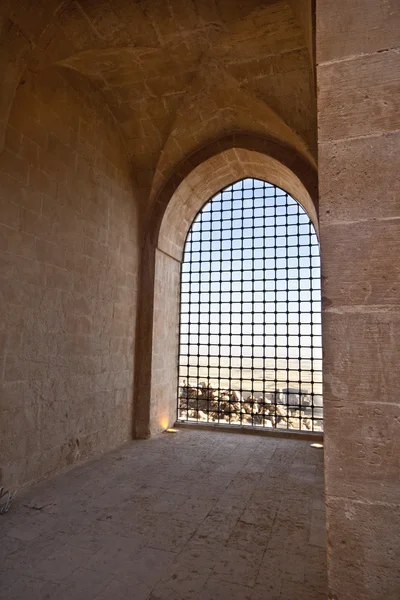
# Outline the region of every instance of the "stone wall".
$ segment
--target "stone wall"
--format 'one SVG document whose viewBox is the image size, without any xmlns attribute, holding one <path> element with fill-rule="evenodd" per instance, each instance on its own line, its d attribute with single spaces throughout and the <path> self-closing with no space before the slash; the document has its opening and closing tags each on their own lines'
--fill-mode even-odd
<svg viewBox="0 0 400 600">
<path fill-rule="evenodd" d="M 9 487 L 27 484 L 75 462 L 117 446 L 132 437 L 133 338 L 135 321 L 138 242 L 135 204 L 128 160 L 114 121 L 99 95 L 81 75 L 65 69 L 51 68 L 34 74 L 28 71 L 23 77 L 16 94 L 7 130 L 4 151 L 0 156 L 0 313 L 0 462 L 2 482 Z"/>
<path fill-rule="evenodd" d="M 325 462 L 330 598 L 334 600 L 395 600 L 399 597 L 400 515 L 399 457 L 400 407 L 399 396 L 400 382 L 398 360 L 400 337 L 400 221 L 398 163 L 400 143 L 400 53 L 400 12 L 397 0 L 384 1 L 334 2 L 323 0 L 317 3 L 317 61 L 319 133 L 320 224 L 324 300 L 323 327 L 324 371 Z"/>
</svg>

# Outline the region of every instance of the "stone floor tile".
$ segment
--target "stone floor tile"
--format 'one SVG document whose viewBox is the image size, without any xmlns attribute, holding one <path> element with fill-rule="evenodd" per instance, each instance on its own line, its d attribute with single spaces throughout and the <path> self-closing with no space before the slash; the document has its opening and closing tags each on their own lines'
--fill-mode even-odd
<svg viewBox="0 0 400 600">
<path fill-rule="evenodd" d="M 223 512 L 219 513 L 214 510 L 206 517 L 198 527 L 193 537 L 199 541 L 208 539 L 222 543 L 226 543 L 234 529 L 238 520 L 238 516 Z"/>
<path fill-rule="evenodd" d="M 170 489 L 173 485 L 177 478 L 167 474 L 164 469 L 161 474 L 157 473 L 153 474 L 151 469 L 148 469 L 146 473 L 144 480 L 145 485 L 152 486 L 165 489 Z"/>
<path fill-rule="evenodd" d="M 140 537 L 146 541 L 146 545 L 150 547 L 172 552 L 179 552 L 196 531 L 197 524 L 179 520 L 168 515 L 154 514 L 147 512 L 143 514 L 140 522 L 134 525 L 131 534 L 134 537 Z"/>
<path fill-rule="evenodd" d="M 196 600 L 251 600 L 253 591 L 253 588 L 241 584 L 225 581 L 227 580 L 222 580 L 217 576 L 211 576 L 198 595 Z"/>
<path fill-rule="evenodd" d="M 30 577 L 34 577 L 38 579 L 56 583 L 64 581 L 67 577 L 71 576 L 73 572 L 83 564 L 86 564 L 92 554 L 91 550 L 69 546 L 64 546 L 26 570 L 25 574 Z M 31 549 L 34 553 L 34 548 Z"/>
<path fill-rule="evenodd" d="M 104 569 L 108 571 L 112 570 L 116 574 L 115 578 L 102 592 L 99 597 L 104 599 L 114 597 L 119 600 L 125 598 L 129 598 L 133 600 L 147 598 L 151 591 L 165 574 L 175 558 L 175 554 L 152 548 L 144 547 L 133 557 L 127 562 L 118 556 L 119 565 L 115 562 Z"/>
<path fill-rule="evenodd" d="M 292 549 L 295 548 L 303 548 L 308 544 L 310 527 L 309 520 L 295 514 L 293 515 L 288 515 L 284 518 L 277 516 L 274 521 L 270 537 L 268 543 L 268 548 L 272 551 L 279 551 L 283 546 L 287 546 Z"/>
<path fill-rule="evenodd" d="M 240 517 L 247 505 L 248 501 L 247 499 L 239 496 L 230 494 L 226 491 L 224 491 L 215 504 L 212 511 L 211 510 L 210 515 L 224 513 L 234 517 L 235 515 L 238 519 Z"/>
<path fill-rule="evenodd" d="M 306 565 L 305 555 L 294 551 L 290 552 L 288 548 L 283 546 L 281 552 L 267 552 L 265 553 L 258 572 L 257 582 L 264 587 L 272 582 L 275 585 L 277 581 L 283 580 L 287 580 L 295 582 L 299 584 L 303 584 Z"/>
<path fill-rule="evenodd" d="M 20 575 L 26 575 L 30 572 L 34 573 L 37 566 L 49 556 L 65 546 L 64 542 L 56 538 L 47 535 L 43 535 L 30 542 L 23 544 L 15 551 L 6 555 L 4 559 L 0 564 L 0 573 L 4 570 L 10 572 L 14 572 L 15 579 Z M 4 538 L 1 543 L 6 549 L 8 546 L 8 540 L 13 538 Z"/>
<path fill-rule="evenodd" d="M 281 579 L 274 579 L 270 581 L 266 581 L 264 585 L 255 584 L 252 595 L 250 600 L 282 600 L 281 595 L 282 583 L 283 583 Z"/>
<path fill-rule="evenodd" d="M 87 561 L 85 566 L 90 569 L 111 573 L 114 576 L 129 574 L 133 562 L 136 561 L 140 551 L 144 546 L 141 539 L 135 539 L 119 536 L 107 536 L 105 544 L 100 547 L 97 552 L 93 553 Z"/>
<path fill-rule="evenodd" d="M 240 515 L 240 522 L 246 523 L 257 526 L 260 526 L 272 531 L 278 508 L 278 506 L 267 502 L 262 504 L 253 502 L 251 498 L 246 504 Z"/>
<path fill-rule="evenodd" d="M 239 520 L 236 524 L 226 544 L 227 547 L 232 547 L 244 550 L 252 551 L 259 550 L 264 551 L 267 547 L 272 527 L 265 527 L 263 523 L 251 524 Z"/>
<path fill-rule="evenodd" d="M 314 587 L 320 590 L 326 589 L 327 581 L 327 561 L 326 550 L 315 546 L 310 546 L 306 548 L 306 566 L 304 574 L 304 582 L 311 587 Z"/>
<path fill-rule="evenodd" d="M 118 484 L 105 489 L 102 494 L 101 494 L 95 498 L 93 498 L 91 504 L 98 507 L 103 508 L 113 508 L 116 504 L 120 504 L 132 497 L 140 488 L 140 486 L 133 487 L 133 489 L 131 485 L 125 485 L 122 483 Z"/>
<path fill-rule="evenodd" d="M 138 533 L 136 530 L 132 531 L 132 524 L 127 520 L 122 524 L 117 515 L 111 511 L 107 511 L 100 517 L 99 517 L 88 526 L 83 529 L 80 533 L 84 536 L 107 536 L 138 537 Z"/>
<path fill-rule="evenodd" d="M 50 531 L 57 525 L 57 518 L 51 515 L 35 511 L 31 516 L 27 514 L 14 524 L 14 526 L 8 529 L 7 534 L 10 537 L 18 539 L 25 542 L 29 542 Z"/>
<path fill-rule="evenodd" d="M 108 552 L 105 548 L 87 564 L 89 568 L 112 574 L 114 579 L 105 589 L 109 587 L 123 590 L 123 595 L 128 594 L 129 589 L 140 590 L 140 594 L 150 593 L 151 589 L 155 587 L 160 579 L 164 576 L 168 568 L 172 563 L 175 557 L 175 554 L 152 548 L 145 547 L 141 547 L 139 551 L 130 553 L 117 550 L 119 549 L 117 544 L 112 551 Z M 119 581 L 118 586 L 114 581 Z"/>
<path fill-rule="evenodd" d="M 312 510 L 310 530 L 309 543 L 311 545 L 320 547 L 322 549 L 326 548 L 325 512 L 324 510 Z"/>
<path fill-rule="evenodd" d="M 237 583 L 251 587 L 255 585 L 263 554 L 262 551 L 254 552 L 250 552 L 234 548 L 225 547 L 219 558 L 213 568 L 213 573 L 223 580 L 229 582 Z"/>
<path fill-rule="evenodd" d="M 9 557 L 10 557 L 21 548 L 24 547 L 24 543 L 21 539 L 11 538 L 7 537 L 7 539 L 0 540 L 0 565 L 4 564 L 4 561 Z"/>
<path fill-rule="evenodd" d="M 54 599 L 61 600 L 93 600 L 112 580 L 112 575 L 106 571 L 95 571 L 85 568 L 77 568 L 64 582 L 60 584 L 54 592 Z"/>
<path fill-rule="evenodd" d="M 270 457 L 256 456 L 252 455 L 249 459 L 244 465 L 241 470 L 241 472 L 244 471 L 247 473 L 262 474 L 264 473 L 271 459 Z"/>
<path fill-rule="evenodd" d="M 208 473 L 206 476 L 200 477 L 193 481 L 194 485 L 194 489 L 199 488 L 202 492 L 212 496 L 213 493 L 219 496 L 230 484 L 233 479 L 232 477 L 228 477 L 224 475 L 220 475 L 212 473 Z"/>
<path fill-rule="evenodd" d="M 281 590 L 281 594 L 278 600 L 326 600 L 327 594 L 325 590 L 318 589 L 313 587 L 306 584 L 299 585 L 291 581 L 283 581 Z"/>
<path fill-rule="evenodd" d="M 174 560 L 174 566 L 184 571 L 194 567 L 200 571 L 208 571 L 213 569 L 225 549 L 224 545 L 214 540 L 208 540 L 205 542 L 197 540 L 193 537 L 184 547 Z"/>
<path fill-rule="evenodd" d="M 58 513 L 56 521 L 52 527 L 52 531 L 55 535 L 59 533 L 74 535 L 79 533 L 97 520 L 97 519 L 102 513 L 93 511 L 89 506 L 83 511 L 72 508 L 64 512 Z"/>
<path fill-rule="evenodd" d="M 5 573 L 2 574 L 0 581 L 0 600 L 52 600 L 57 597 L 56 592 L 57 588 L 57 584 L 32 578 L 21 574 L 15 577 L 15 572 L 12 572 L 12 575 L 8 580 Z"/>
<path fill-rule="evenodd" d="M 199 497 L 191 496 L 184 501 L 179 507 L 175 513 L 175 518 L 192 523 L 198 523 L 202 522 L 216 505 L 216 501 L 215 500 Z"/>
<path fill-rule="evenodd" d="M 263 486 L 263 479 L 259 481 L 250 498 L 250 503 L 259 506 L 260 508 L 273 507 L 277 509 L 282 501 L 283 495 L 287 493 L 287 481 L 283 479 L 276 482 L 270 480 Z"/>
<path fill-rule="evenodd" d="M 313 495 L 312 498 L 312 502 L 311 507 L 312 505 L 312 510 L 319 510 L 325 512 L 325 505 L 324 496 L 317 496 Z"/>
<path fill-rule="evenodd" d="M 194 483 L 189 484 L 186 482 L 181 483 L 183 491 L 179 490 L 180 493 L 188 493 L 188 496 L 203 498 L 208 500 L 217 502 L 221 495 L 225 490 L 226 485 L 220 486 L 213 485 L 206 481 L 200 481 L 198 480 Z M 178 486 L 174 486 L 174 491 L 178 491 Z"/>
<path fill-rule="evenodd" d="M 244 477 L 241 475 L 236 476 L 227 487 L 226 490 L 229 495 L 236 496 L 248 500 L 251 496 L 259 480 L 259 473 L 252 473 L 248 475 L 255 475 L 254 479 L 249 477 Z"/>
<path fill-rule="evenodd" d="M 155 585 L 161 577 L 162 577 L 173 562 L 176 557 L 175 553 L 149 547 L 142 548 L 135 559 L 135 561 L 131 568 L 130 576 L 136 575 L 138 580 Z"/>
<path fill-rule="evenodd" d="M 149 483 L 143 485 L 137 490 L 132 498 L 131 497 L 131 502 L 135 502 L 137 499 L 142 498 L 146 500 L 146 502 L 156 499 L 159 495 L 163 492 L 164 488 L 158 487 L 150 480 Z"/>
<path fill-rule="evenodd" d="M 199 593 L 212 573 L 211 569 L 203 568 L 198 565 L 188 565 L 183 569 L 178 564 L 174 563 L 165 576 L 155 587 L 150 595 L 149 600 L 197 600 Z"/>
<path fill-rule="evenodd" d="M 269 502 L 276 502 L 279 504 L 282 498 L 282 495 L 288 491 L 288 480 L 283 476 L 280 478 L 273 478 L 268 476 L 262 475 L 255 488 L 252 494 L 251 499 L 257 498 L 264 503 Z"/>
<path fill-rule="evenodd" d="M 105 534 L 100 531 L 93 532 L 92 530 L 89 532 L 83 532 L 75 534 L 68 534 L 63 538 L 66 544 L 89 550 L 94 554 L 100 550 L 101 548 L 109 546 L 113 541 L 117 535 L 111 533 Z M 120 528 L 118 525 L 117 531 L 119 532 Z"/>
<path fill-rule="evenodd" d="M 147 509 L 149 512 L 173 514 L 177 513 L 180 519 L 180 508 L 187 500 L 187 496 L 183 494 L 175 493 L 168 491 L 164 490 L 159 496 L 148 503 Z"/>
<path fill-rule="evenodd" d="M 151 591 L 150 585 L 125 579 L 122 580 L 114 579 L 97 595 L 95 596 L 95 600 L 147 600 Z"/>
</svg>

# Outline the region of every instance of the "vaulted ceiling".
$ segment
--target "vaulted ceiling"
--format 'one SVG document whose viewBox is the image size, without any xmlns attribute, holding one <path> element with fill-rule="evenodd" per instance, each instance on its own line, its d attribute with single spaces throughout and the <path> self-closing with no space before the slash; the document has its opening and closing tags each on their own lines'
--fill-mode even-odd
<svg viewBox="0 0 400 600">
<path fill-rule="evenodd" d="M 15 1 L 3 4 L 2 47 L 10 64 L 6 64 L 3 56 L 4 95 L 0 105 L 3 127 L 16 88 L 26 69 L 36 73 L 57 67 L 67 77 L 73 71 L 88 79 L 109 108 L 123 137 L 139 188 L 158 189 L 165 178 L 184 157 L 217 137 L 234 132 L 256 133 L 273 137 L 292 147 L 311 164 L 315 164 L 316 134 L 315 97 L 313 69 L 310 1 L 258 0 L 89 0 L 73 1 L 41 0 L 22 2 Z"/>
</svg>

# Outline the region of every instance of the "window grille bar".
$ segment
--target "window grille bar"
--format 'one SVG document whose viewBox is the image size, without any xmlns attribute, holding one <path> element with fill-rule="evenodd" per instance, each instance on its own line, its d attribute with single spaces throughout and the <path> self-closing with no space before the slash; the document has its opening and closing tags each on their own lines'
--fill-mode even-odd
<svg viewBox="0 0 400 600">
<path fill-rule="evenodd" d="M 188 234 L 181 269 L 180 328 L 177 419 L 183 421 L 200 421 L 271 428 L 319 431 L 323 430 L 320 270 L 319 245 L 314 228 L 303 208 L 286 192 L 266 182 L 247 178 L 227 187 L 214 196 L 197 215 Z"/>
</svg>

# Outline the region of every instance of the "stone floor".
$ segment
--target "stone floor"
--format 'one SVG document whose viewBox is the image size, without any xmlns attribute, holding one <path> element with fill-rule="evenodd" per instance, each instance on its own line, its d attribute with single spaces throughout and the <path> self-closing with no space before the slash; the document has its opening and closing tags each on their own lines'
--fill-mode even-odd
<svg viewBox="0 0 400 600">
<path fill-rule="evenodd" d="M 0 517 L 0 598 L 10 600 L 47 599 L 68 600 L 326 600 L 326 591 L 322 451 L 309 447 L 311 442 L 241 434 L 184 429 L 175 434 L 164 434 L 147 441 L 139 441 L 29 489 L 16 498 L 9 513 Z"/>
</svg>

